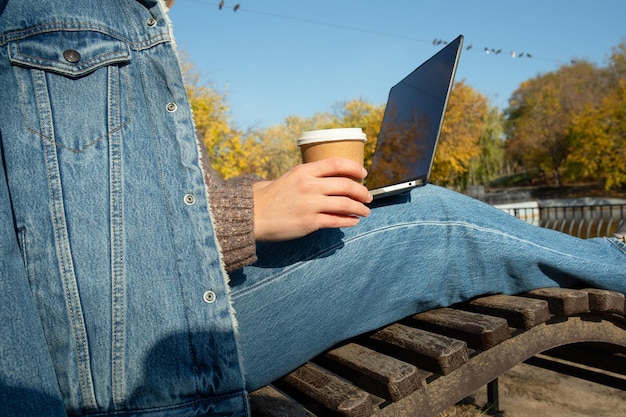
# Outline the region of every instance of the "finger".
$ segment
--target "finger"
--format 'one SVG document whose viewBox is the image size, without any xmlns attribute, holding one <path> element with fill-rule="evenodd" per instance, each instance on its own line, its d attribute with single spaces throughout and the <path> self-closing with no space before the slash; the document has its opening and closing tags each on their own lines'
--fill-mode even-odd
<svg viewBox="0 0 626 417">
<path fill-rule="evenodd" d="M 341 177 L 328 177 L 326 178 L 319 179 L 318 183 L 320 188 L 319 192 L 324 195 L 329 196 L 346 196 L 363 203 L 371 203 L 372 197 L 367 188 L 361 184 L 349 178 Z"/>
<path fill-rule="evenodd" d="M 320 213 L 318 220 L 317 225 L 319 229 L 340 228 L 353 227 L 359 224 L 360 218 L 356 216 L 350 216 L 334 214 L 324 213 Z"/>
<path fill-rule="evenodd" d="M 327 214 L 346 216 L 352 216 L 365 217 L 369 216 L 371 212 L 370 208 L 362 203 L 347 197 L 332 196 L 325 199 L 323 209 L 319 212 Z"/>
<path fill-rule="evenodd" d="M 346 176 L 361 179 L 365 178 L 368 172 L 362 167 L 363 166 L 352 160 L 343 158 L 330 158 L 307 164 L 308 168 L 310 174 L 317 177 Z"/>
</svg>

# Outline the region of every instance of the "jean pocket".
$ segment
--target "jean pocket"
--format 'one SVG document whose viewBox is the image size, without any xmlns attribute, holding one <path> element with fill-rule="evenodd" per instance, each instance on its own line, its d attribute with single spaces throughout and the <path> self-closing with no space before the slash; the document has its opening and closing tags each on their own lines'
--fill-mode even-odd
<svg viewBox="0 0 626 417">
<path fill-rule="evenodd" d="M 81 152 L 129 123 L 132 116 L 127 65 L 131 60 L 130 48 L 126 43 L 102 33 L 90 31 L 52 31 L 13 41 L 9 46 L 9 58 L 15 69 L 19 85 L 22 112 L 26 129 L 40 137 L 72 152 Z"/>
</svg>

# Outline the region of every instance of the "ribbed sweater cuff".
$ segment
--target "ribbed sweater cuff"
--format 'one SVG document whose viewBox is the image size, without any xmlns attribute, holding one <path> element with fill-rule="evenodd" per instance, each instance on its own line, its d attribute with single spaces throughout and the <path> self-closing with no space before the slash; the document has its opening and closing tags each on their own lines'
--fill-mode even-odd
<svg viewBox="0 0 626 417">
<path fill-rule="evenodd" d="M 254 231 L 254 204 L 252 184 L 260 180 L 260 178 L 249 176 L 223 182 L 221 186 L 212 189 L 210 198 L 212 211 L 215 221 L 217 238 L 221 247 L 223 259 L 227 271 L 231 271 L 256 262 L 256 245 Z"/>
</svg>

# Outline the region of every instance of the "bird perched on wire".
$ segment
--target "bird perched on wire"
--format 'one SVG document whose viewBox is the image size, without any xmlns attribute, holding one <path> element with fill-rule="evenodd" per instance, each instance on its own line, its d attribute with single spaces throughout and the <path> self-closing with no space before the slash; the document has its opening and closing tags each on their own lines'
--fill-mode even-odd
<svg viewBox="0 0 626 417">
<path fill-rule="evenodd" d="M 240 7 L 240 4 L 236 4 L 233 9 L 235 13 Z"/>
<path fill-rule="evenodd" d="M 223 10 L 222 9 L 224 5 L 224 0 L 221 0 L 218 6 L 219 10 Z"/>
</svg>

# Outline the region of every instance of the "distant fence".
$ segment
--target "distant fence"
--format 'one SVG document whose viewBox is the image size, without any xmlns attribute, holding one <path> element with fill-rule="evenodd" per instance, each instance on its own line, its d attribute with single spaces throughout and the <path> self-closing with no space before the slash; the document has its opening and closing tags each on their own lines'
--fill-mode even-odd
<svg viewBox="0 0 626 417">
<path fill-rule="evenodd" d="M 626 219 L 626 204 L 581 205 L 569 206 L 554 206 L 540 207 L 535 201 L 526 203 L 501 205 L 495 206 L 529 223 L 539 226 L 559 231 L 582 238 L 589 238 L 603 236 L 611 236 L 622 219 Z"/>
</svg>

